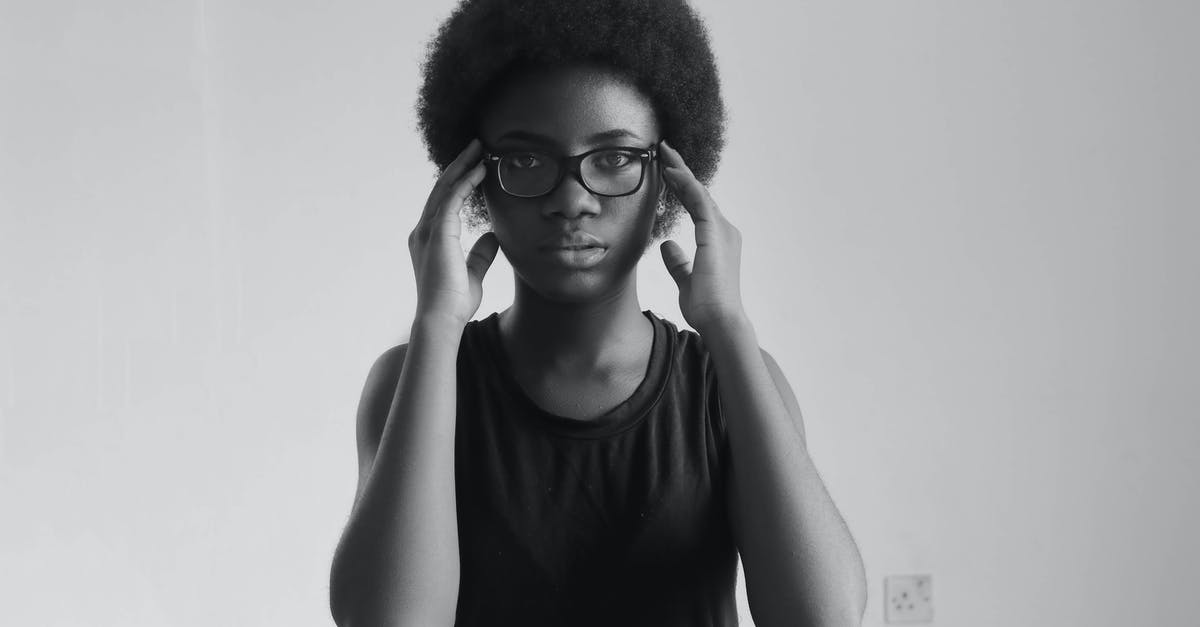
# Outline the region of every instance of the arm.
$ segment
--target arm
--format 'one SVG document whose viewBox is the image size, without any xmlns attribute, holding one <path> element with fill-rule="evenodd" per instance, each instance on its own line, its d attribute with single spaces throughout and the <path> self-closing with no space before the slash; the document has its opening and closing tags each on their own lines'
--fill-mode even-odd
<svg viewBox="0 0 1200 627">
<path fill-rule="evenodd" d="M 373 367 L 364 388 L 358 414 L 359 482 L 354 507 L 333 561 L 330 586 L 332 615 L 339 625 L 452 625 L 455 617 L 459 580 L 459 565 L 454 470 L 456 356 L 462 331 L 454 326 L 419 321 L 414 324 L 409 344 L 384 354 Z"/>
<path fill-rule="evenodd" d="M 859 552 L 808 455 L 798 403 L 773 359 L 758 347 L 755 333 L 742 307 L 740 289 L 741 233 L 726 219 L 705 187 L 696 179 L 680 155 L 664 141 L 660 149 L 664 180 L 682 202 L 695 224 L 697 252 L 690 261 L 676 242 L 668 240 L 661 247 L 665 265 L 680 289 L 680 311 L 706 341 L 717 374 L 718 390 L 725 413 L 731 455 L 727 499 L 732 530 L 744 564 L 748 599 L 758 626 L 799 625 L 810 627 L 860 626 L 866 601 L 865 577 Z"/>
<path fill-rule="evenodd" d="M 454 467 L 458 350 L 464 328 L 480 305 L 483 279 L 498 250 L 498 240 L 490 233 L 480 236 L 463 262 L 459 211 L 465 198 L 484 179 L 480 142 L 472 141 L 440 176 L 408 241 L 417 281 L 417 312 L 407 348 L 385 353 L 372 369 L 364 390 L 358 417 L 360 472 L 356 500 L 331 568 L 330 594 L 331 612 L 338 625 L 360 627 L 403 626 L 452 626 L 456 616 L 460 572 Z"/>
<path fill-rule="evenodd" d="M 710 332 L 706 338 L 718 376 L 718 387 L 725 413 L 732 458 L 727 494 L 732 528 L 743 561 L 748 599 L 756 625 L 860 626 L 866 603 L 865 571 L 857 547 L 808 454 L 801 415 L 791 388 L 771 356 L 758 348 L 752 327 L 746 320 Z"/>
</svg>

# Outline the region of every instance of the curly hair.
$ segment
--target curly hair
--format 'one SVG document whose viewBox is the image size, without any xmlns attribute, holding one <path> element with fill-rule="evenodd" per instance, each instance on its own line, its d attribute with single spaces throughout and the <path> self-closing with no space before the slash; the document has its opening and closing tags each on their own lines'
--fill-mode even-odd
<svg viewBox="0 0 1200 627">
<path fill-rule="evenodd" d="M 462 0 L 429 44 L 422 68 L 423 82 L 417 102 L 418 124 L 432 162 L 442 171 L 478 132 L 482 103 L 517 72 L 568 66 L 598 66 L 610 69 L 629 79 L 651 102 L 664 133 L 700 181 L 707 185 L 715 174 L 724 142 L 725 113 L 715 60 L 703 21 L 684 0 Z M 664 237 L 683 213 L 681 203 L 667 191 L 664 210 L 655 223 L 653 239 Z M 481 193 L 477 189 L 467 202 L 466 222 L 473 228 L 487 227 L 488 221 Z"/>
</svg>

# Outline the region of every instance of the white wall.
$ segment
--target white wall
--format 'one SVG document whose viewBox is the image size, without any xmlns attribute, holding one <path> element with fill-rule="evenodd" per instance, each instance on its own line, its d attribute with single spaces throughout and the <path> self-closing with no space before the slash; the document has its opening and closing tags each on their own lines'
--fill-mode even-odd
<svg viewBox="0 0 1200 627">
<path fill-rule="evenodd" d="M 801 399 L 814 458 L 864 552 L 871 597 L 865 624 L 881 625 L 885 574 L 933 573 L 936 625 L 1011 626 L 1190 624 L 1200 521 L 1197 402 L 1200 135 L 1197 6 L 1186 2 L 738 3 L 704 0 L 731 109 L 730 143 L 714 193 L 745 236 L 745 299 L 764 346 L 776 356 Z M 353 413 L 366 371 L 376 354 L 405 337 L 413 308 L 412 274 L 405 243 L 433 176 L 413 127 L 417 60 L 449 3 L 181 0 L 3 1 L 0 21 L 0 623 L 16 625 L 327 625 L 327 567 L 350 505 L 355 477 Z M 643 266 L 643 304 L 682 323 L 662 261 L 651 255 Z M 481 316 L 504 306 L 511 294 L 509 267 L 499 262 L 489 276 Z"/>
</svg>

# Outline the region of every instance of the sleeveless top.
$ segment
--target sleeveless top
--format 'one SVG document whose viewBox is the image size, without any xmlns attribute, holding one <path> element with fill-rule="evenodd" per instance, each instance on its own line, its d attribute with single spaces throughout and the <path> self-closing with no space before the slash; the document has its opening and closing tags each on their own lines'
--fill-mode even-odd
<svg viewBox="0 0 1200 627">
<path fill-rule="evenodd" d="M 456 626 L 573 626 L 580 625 L 682 627 L 737 626 L 735 595 L 737 555 L 726 512 L 725 483 L 729 452 L 712 363 L 699 335 L 644 310 L 655 330 L 646 376 L 630 398 L 597 419 L 581 420 L 554 415 L 538 407 L 517 384 L 500 340 L 498 314 L 468 323 L 463 333 L 457 365 L 456 488 L 461 568 Z"/>
</svg>

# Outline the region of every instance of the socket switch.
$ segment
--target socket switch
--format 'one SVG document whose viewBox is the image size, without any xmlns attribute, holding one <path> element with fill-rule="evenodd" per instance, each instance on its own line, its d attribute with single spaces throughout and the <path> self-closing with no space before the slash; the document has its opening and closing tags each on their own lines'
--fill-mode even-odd
<svg viewBox="0 0 1200 627">
<path fill-rule="evenodd" d="M 932 590 L 932 576 L 928 574 L 913 574 L 909 575 L 896 575 L 885 577 L 885 610 L 884 615 L 886 623 L 931 623 L 933 619 Z"/>
</svg>

